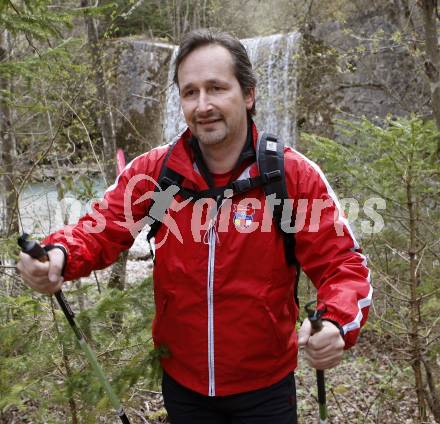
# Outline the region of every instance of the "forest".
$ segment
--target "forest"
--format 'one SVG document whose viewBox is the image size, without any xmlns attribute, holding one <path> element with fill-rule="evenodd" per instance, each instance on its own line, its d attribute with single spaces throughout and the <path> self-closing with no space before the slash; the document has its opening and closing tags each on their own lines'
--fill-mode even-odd
<svg viewBox="0 0 440 424">
<path fill-rule="evenodd" d="M 173 101 L 171 72 L 175 51 L 183 36 L 193 29 L 212 27 L 227 31 L 243 41 L 258 72 L 256 124 L 283 136 L 285 142 L 318 164 L 339 197 L 341 206 L 368 260 L 374 292 L 368 319 L 355 346 L 345 352 L 341 364 L 325 373 L 329 423 L 440 423 L 440 83 L 439 0 L 88 0 L 0 0 L 0 423 L 116 423 L 115 402 L 107 392 L 54 297 L 36 293 L 24 283 L 16 267 L 20 251 L 17 239 L 25 232 L 35 241 L 77 220 L 97 203 L 127 163 L 150 149 L 170 142 L 180 133 L 178 97 Z M 75 319 L 132 423 L 168 423 L 161 393 L 161 368 L 159 360 L 168 353 L 153 346 L 152 333 L 155 310 L 152 273 L 153 258 L 143 229 L 130 250 L 121 253 L 114 265 L 64 285 L 63 292 L 75 314 Z M 316 375 L 300 355 L 296 376 L 299 424 L 318 422 Z M 307 317 L 303 306 L 317 295 L 312 283 L 303 272 L 299 283 L 300 321 Z"/>
</svg>

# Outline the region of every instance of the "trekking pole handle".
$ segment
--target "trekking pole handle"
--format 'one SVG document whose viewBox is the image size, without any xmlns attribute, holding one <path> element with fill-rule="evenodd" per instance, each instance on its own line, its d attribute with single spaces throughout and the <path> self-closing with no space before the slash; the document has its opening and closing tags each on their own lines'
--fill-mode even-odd
<svg viewBox="0 0 440 424">
<path fill-rule="evenodd" d="M 313 332 L 316 333 L 320 331 L 322 329 L 323 325 L 322 319 L 321 319 L 319 311 L 315 311 L 313 315 L 309 316 L 309 320 L 311 324 Z"/>
<path fill-rule="evenodd" d="M 46 249 L 41 246 L 37 241 L 33 240 L 29 240 L 29 234 L 23 233 L 18 239 L 18 243 L 22 250 L 22 252 L 27 254 L 33 258 L 43 263 L 47 262 L 49 261 L 49 257 Z M 60 307 L 69 323 L 71 327 L 78 339 L 85 338 L 84 334 L 81 330 L 76 324 L 74 319 L 75 315 L 65 297 L 61 289 L 54 294 L 58 302 Z"/>
<path fill-rule="evenodd" d="M 18 239 L 18 243 L 21 248 L 23 252 L 27 254 L 33 258 L 38 260 L 41 262 L 45 262 L 49 261 L 49 258 L 47 252 L 37 241 L 33 240 L 28 240 L 29 235 L 27 233 L 23 233 Z"/>
<path fill-rule="evenodd" d="M 311 324 L 312 329 L 314 334 L 315 333 L 320 332 L 323 326 L 322 319 L 321 317 L 324 312 L 324 310 L 316 310 L 311 308 L 312 305 L 316 303 L 315 301 L 311 301 L 305 305 L 305 309 L 308 315 L 308 318 Z"/>
</svg>

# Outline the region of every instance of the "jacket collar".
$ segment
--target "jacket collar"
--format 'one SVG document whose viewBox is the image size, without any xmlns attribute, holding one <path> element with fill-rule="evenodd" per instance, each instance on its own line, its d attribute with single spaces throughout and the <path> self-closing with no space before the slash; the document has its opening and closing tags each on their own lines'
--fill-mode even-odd
<svg viewBox="0 0 440 424">
<path fill-rule="evenodd" d="M 207 168 L 196 138 L 187 127 L 186 130 L 177 141 L 167 161 L 167 167 L 180 174 L 186 179 L 196 185 L 200 190 L 208 189 L 210 184 L 210 174 Z M 239 173 L 245 165 L 255 162 L 255 148 L 258 136 L 258 132 L 254 122 L 250 120 L 249 125 L 247 139 L 245 144 L 234 168 L 235 171 Z"/>
</svg>

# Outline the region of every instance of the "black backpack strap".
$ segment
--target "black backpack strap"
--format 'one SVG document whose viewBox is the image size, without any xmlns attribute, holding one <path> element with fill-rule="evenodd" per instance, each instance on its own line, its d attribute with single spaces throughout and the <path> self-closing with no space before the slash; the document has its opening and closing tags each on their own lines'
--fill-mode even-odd
<svg viewBox="0 0 440 424">
<path fill-rule="evenodd" d="M 284 200 L 288 198 L 288 195 L 285 176 L 284 161 L 284 143 L 275 136 L 267 133 L 262 133 L 258 139 L 256 148 L 257 162 L 260 175 L 267 183 L 263 185 L 266 197 L 275 194 L 277 199 L 281 199 L 281 204 L 274 204 L 273 214 L 273 218 L 277 226 L 283 235 L 286 260 L 288 264 L 296 267 L 295 299 L 298 305 L 297 289 L 300 272 L 300 266 L 295 254 L 295 238 L 294 234 L 284 232 L 282 224 L 282 213 Z M 294 210 L 289 224 L 293 226 L 295 222 L 295 212 Z"/>
<path fill-rule="evenodd" d="M 192 190 L 182 187 L 183 176 L 167 167 L 167 161 L 172 152 L 176 143 L 175 141 L 169 148 L 164 159 L 158 181 L 158 187 L 155 188 L 155 192 L 163 191 L 173 185 L 179 187 L 179 195 L 186 199 L 191 199 L 193 202 L 203 198 L 211 198 L 216 199 L 223 198 L 226 189 L 231 189 L 234 194 L 241 194 L 267 183 L 267 178 L 263 178 L 260 176 L 234 181 L 223 187 L 211 187 L 207 190 L 200 191 Z M 151 248 L 151 241 L 156 235 L 162 223 L 157 216 L 152 216 L 149 214 L 153 221 L 150 225 L 150 229 L 147 235 L 147 240 L 150 246 L 150 251 L 153 252 Z M 272 176 L 271 180 L 278 177 Z"/>
<path fill-rule="evenodd" d="M 260 175 L 255 177 L 251 177 L 234 181 L 225 186 L 221 187 L 212 187 L 206 190 L 199 191 L 195 191 L 183 188 L 181 190 L 179 194 L 186 198 L 191 198 L 192 201 L 196 201 L 200 199 L 211 198 L 216 199 L 223 196 L 226 190 L 232 190 L 233 195 L 242 194 L 247 192 L 253 189 L 261 186 L 267 183 Z"/>
<path fill-rule="evenodd" d="M 277 199 L 285 200 L 288 196 L 285 180 L 284 163 L 284 144 L 274 136 L 267 133 L 262 133 L 257 142 L 256 153 L 259 172 L 262 178 L 267 180 L 268 182 L 264 187 L 264 189 L 266 196 L 275 194 Z M 281 230 L 281 224 L 283 205 L 281 201 L 281 204 L 275 204 L 273 213 L 275 221 Z"/>
</svg>

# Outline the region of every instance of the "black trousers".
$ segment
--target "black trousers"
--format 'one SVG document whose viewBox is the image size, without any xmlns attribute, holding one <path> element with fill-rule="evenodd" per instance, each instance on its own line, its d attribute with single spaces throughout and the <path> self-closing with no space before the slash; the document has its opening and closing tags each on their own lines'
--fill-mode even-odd
<svg viewBox="0 0 440 424">
<path fill-rule="evenodd" d="M 162 383 L 162 389 L 165 407 L 171 424 L 297 424 L 297 419 L 295 382 L 293 372 L 277 383 L 266 388 L 234 395 L 209 397 L 190 390 L 181 385 L 164 372 Z"/>
</svg>

